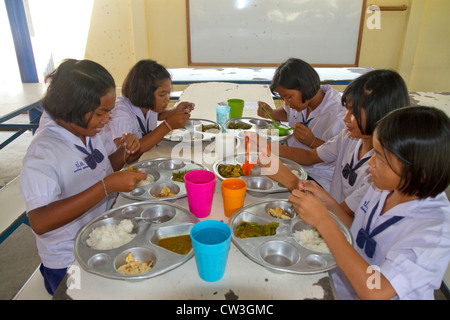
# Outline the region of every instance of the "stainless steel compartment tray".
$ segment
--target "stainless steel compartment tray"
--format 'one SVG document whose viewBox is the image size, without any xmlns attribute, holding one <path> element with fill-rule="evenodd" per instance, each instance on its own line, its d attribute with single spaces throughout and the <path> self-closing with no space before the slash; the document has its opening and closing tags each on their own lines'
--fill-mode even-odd
<svg viewBox="0 0 450 320">
<path fill-rule="evenodd" d="M 129 166 L 136 167 L 140 170 L 144 170 L 147 174 L 151 174 L 154 178 L 154 182 L 150 184 L 139 186 L 130 192 L 120 192 L 121 195 L 127 198 L 135 200 L 167 200 L 169 201 L 178 199 L 186 196 L 186 190 L 184 182 L 180 182 L 172 180 L 172 173 L 176 173 L 180 171 L 201 170 L 207 170 L 205 166 L 186 159 L 172 158 L 157 158 L 134 163 Z M 160 194 L 161 190 L 163 186 L 167 186 L 177 194 L 173 196 L 162 198 L 155 197 L 151 194 Z"/>
<path fill-rule="evenodd" d="M 260 135 L 268 140 L 272 140 L 281 142 L 287 140 L 289 136 L 293 135 L 293 130 L 289 130 L 285 136 L 279 136 L 267 134 L 267 129 L 274 128 L 273 121 L 260 118 L 244 117 L 234 118 L 227 121 L 225 125 L 225 130 L 228 132 L 251 131 L 257 132 Z M 231 123 L 238 123 L 252 126 L 248 129 L 230 129 L 229 127 Z M 288 128 L 286 125 L 279 123 L 276 124 L 283 128 Z"/>
<path fill-rule="evenodd" d="M 263 196 L 272 193 L 286 192 L 289 190 L 279 183 L 261 174 L 261 168 L 256 164 L 252 169 L 250 176 L 241 176 L 240 178 L 247 182 L 247 191 L 256 196 Z M 213 170 L 217 177 L 222 180 L 227 179 L 220 175 L 218 169 L 220 164 L 234 165 L 239 164 L 242 166 L 246 160 L 246 153 L 242 153 L 234 156 L 216 161 L 213 165 Z M 303 180 L 307 179 L 307 172 L 302 166 L 294 161 L 280 157 L 281 162 L 287 166 L 291 171 L 295 170 L 299 173 L 299 178 Z M 258 158 L 258 153 L 249 153 L 249 162 L 252 163 Z"/>
<path fill-rule="evenodd" d="M 217 134 L 223 131 L 222 126 L 217 122 L 205 119 L 195 118 L 190 118 L 186 123 L 185 128 L 175 129 L 173 130 L 163 137 L 164 140 L 180 142 L 189 143 L 197 141 L 210 141 L 214 140 Z M 202 132 L 201 125 L 215 125 L 219 127 L 218 131 L 214 130 L 210 130 L 206 132 Z"/>
<path fill-rule="evenodd" d="M 232 230 L 232 241 L 241 251 L 244 254 L 253 261 L 273 271 L 300 274 L 311 274 L 320 273 L 335 268 L 336 264 L 332 254 L 319 252 L 308 249 L 302 246 L 293 236 L 294 232 L 313 228 L 297 216 L 292 204 L 286 200 L 267 200 L 242 208 L 233 215 L 230 221 L 230 226 Z M 278 222 L 279 224 L 275 235 L 250 238 L 240 238 L 236 237 L 236 229 L 242 221 L 253 222 L 264 224 L 271 222 Z M 273 217 L 266 212 L 266 208 L 274 208 L 276 205 L 293 215 L 293 219 L 285 220 L 278 219 Z M 353 240 L 348 228 L 334 214 L 330 213 L 351 245 Z"/>
<path fill-rule="evenodd" d="M 191 227 L 199 220 L 187 210 L 179 206 L 164 201 L 148 201 L 129 204 L 107 211 L 101 216 L 93 220 L 79 231 L 74 241 L 74 254 L 80 265 L 88 272 L 109 278 L 125 280 L 139 280 L 154 277 L 173 269 L 190 259 L 194 254 L 192 249 L 187 255 L 181 255 L 165 249 L 157 245 L 159 238 L 189 234 Z M 134 226 L 133 233 L 138 233 L 132 241 L 117 248 L 109 250 L 97 250 L 89 247 L 86 241 L 94 228 L 100 226 L 117 224 L 124 219 L 131 219 Z M 125 275 L 116 270 L 118 259 L 122 259 L 131 251 L 137 260 L 139 255 L 145 255 L 147 259 L 154 260 L 154 265 L 148 272 L 138 275 Z M 149 218 L 148 220 L 132 219 L 137 217 Z"/>
</svg>

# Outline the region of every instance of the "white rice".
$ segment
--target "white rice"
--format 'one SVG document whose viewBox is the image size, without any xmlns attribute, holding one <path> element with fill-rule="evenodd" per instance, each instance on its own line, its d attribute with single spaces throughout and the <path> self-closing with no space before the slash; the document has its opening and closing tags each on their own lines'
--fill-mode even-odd
<svg viewBox="0 0 450 320">
<path fill-rule="evenodd" d="M 107 225 L 95 228 L 90 234 L 88 239 L 86 241 L 89 246 L 94 249 L 99 250 L 107 250 L 116 248 L 121 246 L 131 241 L 136 235 L 131 233 L 133 228 L 132 222 L 128 219 L 124 219 L 117 225 Z"/>
<path fill-rule="evenodd" d="M 301 245 L 310 250 L 322 253 L 330 253 L 329 249 L 326 244 L 323 238 L 322 238 L 317 230 L 309 230 L 305 229 L 306 230 L 299 231 L 295 231 L 294 236 L 294 237 Z"/>
<path fill-rule="evenodd" d="M 137 185 L 139 187 L 140 187 L 154 183 L 155 179 L 154 179 L 153 175 L 149 174 L 147 174 L 147 178 L 145 180 L 141 180 Z"/>
</svg>

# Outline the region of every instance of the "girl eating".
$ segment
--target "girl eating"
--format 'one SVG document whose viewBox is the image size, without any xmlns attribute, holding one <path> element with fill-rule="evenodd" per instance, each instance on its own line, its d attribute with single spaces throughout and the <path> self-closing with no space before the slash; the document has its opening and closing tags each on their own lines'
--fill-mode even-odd
<svg viewBox="0 0 450 320">
<path fill-rule="evenodd" d="M 302 219 L 317 229 L 327 244 L 337 263 L 339 269 L 331 274 L 339 299 L 433 299 L 434 290 L 439 288 L 450 259 L 450 204 L 444 191 L 450 183 L 450 169 L 448 162 L 450 151 L 450 120 L 442 111 L 428 107 L 406 107 L 394 111 L 385 117 L 377 124 L 373 138 L 374 152 L 369 161 L 370 175 L 373 184 L 362 198 L 353 220 L 342 209 L 333 212 L 349 226 L 355 243 L 352 247 L 339 230 L 321 200 L 310 193 L 303 192 L 309 190 L 309 185 L 302 186 L 300 190 L 294 190 L 289 198 Z"/>
<path fill-rule="evenodd" d="M 109 116 L 115 102 L 115 83 L 109 72 L 97 63 L 87 60 L 65 60 L 48 78 L 50 83 L 45 96 L 41 101 L 45 113 L 23 160 L 23 169 L 20 176 L 20 187 L 22 196 L 26 204 L 28 218 L 32 229 L 36 236 L 37 247 L 42 263 L 40 268 L 48 292 L 52 295 L 65 275 L 68 267 L 74 262 L 73 245 L 76 234 L 85 224 L 111 208 L 118 192 L 128 192 L 134 189 L 138 182 L 146 178 L 145 172 L 119 171 L 124 165 L 124 160 L 133 161 L 138 157 L 140 146 L 139 141 L 133 134 L 121 135 L 122 143 L 118 149 L 104 134 L 102 130 L 109 120 Z"/>
</svg>

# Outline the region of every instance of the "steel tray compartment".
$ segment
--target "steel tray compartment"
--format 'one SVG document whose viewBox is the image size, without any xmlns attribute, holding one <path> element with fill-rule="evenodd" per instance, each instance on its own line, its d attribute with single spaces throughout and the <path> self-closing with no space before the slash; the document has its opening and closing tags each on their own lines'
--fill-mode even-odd
<svg viewBox="0 0 450 320">
<path fill-rule="evenodd" d="M 159 158 L 155 159 L 147 160 L 130 165 L 144 171 L 154 176 L 154 182 L 146 185 L 136 187 L 135 189 L 130 192 L 120 192 L 121 195 L 127 198 L 135 200 L 164 200 L 171 201 L 187 196 L 184 182 L 180 182 L 172 180 L 172 173 L 176 173 L 180 171 L 203 170 L 207 170 L 205 166 L 186 159 L 168 158 Z M 167 186 L 175 195 L 173 196 L 160 198 L 153 195 L 155 194 L 160 194 L 162 188 Z"/>
<path fill-rule="evenodd" d="M 245 255 L 253 261 L 275 272 L 282 272 L 298 274 L 309 274 L 320 273 L 332 269 L 336 267 L 336 263 L 331 253 L 322 253 L 311 250 L 304 247 L 296 240 L 293 234 L 304 229 L 312 229 L 312 227 L 299 218 L 290 202 L 286 200 L 268 200 L 249 205 L 237 211 L 232 217 L 230 221 L 230 226 L 232 230 L 232 241 L 241 251 Z M 242 221 L 255 222 L 262 224 L 273 222 L 279 222 L 275 235 L 250 238 L 238 238 L 236 235 L 236 229 Z M 279 206 L 284 209 L 288 210 L 293 217 L 287 220 L 278 219 L 268 214 L 267 209 Z M 330 213 L 351 245 L 353 240 L 347 227 L 334 214 Z"/>
<path fill-rule="evenodd" d="M 289 190 L 279 183 L 264 175 L 261 175 L 261 170 L 257 163 L 253 168 L 249 176 L 243 176 L 239 177 L 247 182 L 247 192 L 254 196 L 260 197 L 272 193 L 286 192 Z M 246 160 L 246 153 L 242 153 L 232 157 L 216 161 L 213 165 L 213 171 L 220 180 L 228 179 L 223 177 L 219 173 L 218 168 L 220 164 L 234 165 L 239 164 L 242 166 Z M 301 180 L 307 179 L 307 172 L 301 165 L 291 160 L 283 158 L 280 158 L 281 162 L 287 166 L 291 171 L 294 170 L 298 171 L 299 177 Z M 255 162 L 259 154 L 255 153 L 250 153 L 249 156 L 250 162 Z"/>
<path fill-rule="evenodd" d="M 275 129 L 272 121 L 260 118 L 244 117 L 235 118 L 228 120 L 224 127 L 227 132 L 234 132 L 234 133 L 242 131 L 251 131 L 256 132 L 268 140 L 283 141 L 287 140 L 289 136 L 293 135 L 293 130 L 289 130 L 287 134 L 284 136 L 273 135 L 268 133 L 268 129 Z M 244 129 L 233 129 L 229 126 L 234 124 L 238 124 L 245 127 Z M 278 123 L 276 124 L 283 128 L 289 128 L 283 124 Z"/>
<path fill-rule="evenodd" d="M 180 129 L 175 129 L 168 133 L 163 139 L 170 141 L 175 141 L 180 142 L 189 143 L 197 141 L 210 141 L 214 140 L 217 134 L 223 131 L 223 127 L 218 123 L 214 121 L 204 119 L 190 118 L 187 122 L 184 128 Z M 202 125 L 213 125 L 218 126 L 219 130 L 211 129 L 204 132 L 202 130 Z"/>
<path fill-rule="evenodd" d="M 109 278 L 125 280 L 139 280 L 154 277 L 173 269 L 190 259 L 194 254 L 192 249 L 187 255 L 178 254 L 158 246 L 158 240 L 165 237 L 188 234 L 192 226 L 199 220 L 187 210 L 179 206 L 164 201 L 145 201 L 131 204 L 109 210 L 99 217 L 93 220 L 79 231 L 74 242 L 74 254 L 81 267 L 91 273 Z M 87 245 L 86 240 L 95 227 L 107 224 L 112 225 L 117 224 L 124 219 L 131 219 L 134 225 L 133 232 L 137 234 L 130 242 L 114 249 L 106 250 L 96 250 Z M 125 275 L 116 270 L 125 263 L 125 259 L 130 251 L 137 261 L 153 261 L 153 266 L 148 272 L 137 275 Z"/>
</svg>

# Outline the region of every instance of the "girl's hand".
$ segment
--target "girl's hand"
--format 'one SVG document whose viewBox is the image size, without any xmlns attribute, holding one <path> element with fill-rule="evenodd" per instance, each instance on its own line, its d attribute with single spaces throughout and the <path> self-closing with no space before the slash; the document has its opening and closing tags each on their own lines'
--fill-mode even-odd
<svg viewBox="0 0 450 320">
<path fill-rule="evenodd" d="M 182 111 L 186 113 L 191 113 L 192 109 L 193 111 L 195 107 L 195 104 L 191 102 L 181 102 L 177 105 L 176 110 L 178 111 Z"/>
<path fill-rule="evenodd" d="M 281 160 L 275 155 L 268 150 L 266 152 L 262 152 L 258 158 L 258 165 L 260 166 L 262 175 L 265 175 L 276 181 L 280 183 L 289 190 L 293 190 L 297 187 L 299 179 L 297 177 L 287 166 L 283 164 Z"/>
<path fill-rule="evenodd" d="M 134 154 L 140 150 L 140 142 L 136 135 L 129 133 L 123 133 L 121 139 L 121 146 L 125 149 L 127 154 Z"/>
<path fill-rule="evenodd" d="M 317 198 L 328 208 L 330 208 L 332 204 L 333 205 L 337 202 L 331 197 L 329 193 L 320 186 L 314 181 L 308 180 L 300 180 L 298 184 L 298 190 L 306 192 L 312 194 Z"/>
<path fill-rule="evenodd" d="M 267 114 L 264 110 L 265 109 L 273 118 L 272 112 L 273 113 L 274 110 L 266 103 L 261 101 L 258 101 L 258 104 L 257 115 L 263 118 L 269 119 L 268 115 Z M 264 109 L 263 108 L 264 106 Z"/>
<path fill-rule="evenodd" d="M 172 128 L 172 129 L 176 129 L 183 128 L 190 117 L 190 111 L 188 112 L 187 113 L 185 108 L 177 107 L 177 108 L 176 112 L 169 116 L 166 121 L 169 123 Z"/>
<path fill-rule="evenodd" d="M 147 177 L 146 173 L 143 171 L 126 170 L 122 170 L 113 173 L 105 178 L 104 180 L 106 187 L 108 193 L 113 192 L 129 192 L 133 190 L 141 180 L 145 180 Z"/>
<path fill-rule="evenodd" d="M 332 217 L 329 214 L 327 209 L 318 197 L 317 197 L 311 193 L 300 190 L 293 190 L 291 194 L 288 198 L 289 201 L 292 202 L 294 207 L 300 218 L 309 224 L 319 230 L 320 223 Z"/>
<path fill-rule="evenodd" d="M 311 146 L 313 142 L 315 137 L 311 130 L 309 128 L 302 124 L 298 122 L 296 122 L 293 127 L 294 128 L 293 133 L 294 136 L 298 141 L 307 146 Z"/>
<path fill-rule="evenodd" d="M 283 176 L 283 170 L 279 170 L 285 167 L 278 157 L 273 154 L 267 149 L 265 153 L 264 150 L 258 157 L 257 162 L 258 160 L 258 165 L 261 169 L 261 174 L 268 176 L 274 180 L 278 181 L 282 180 Z"/>
</svg>

